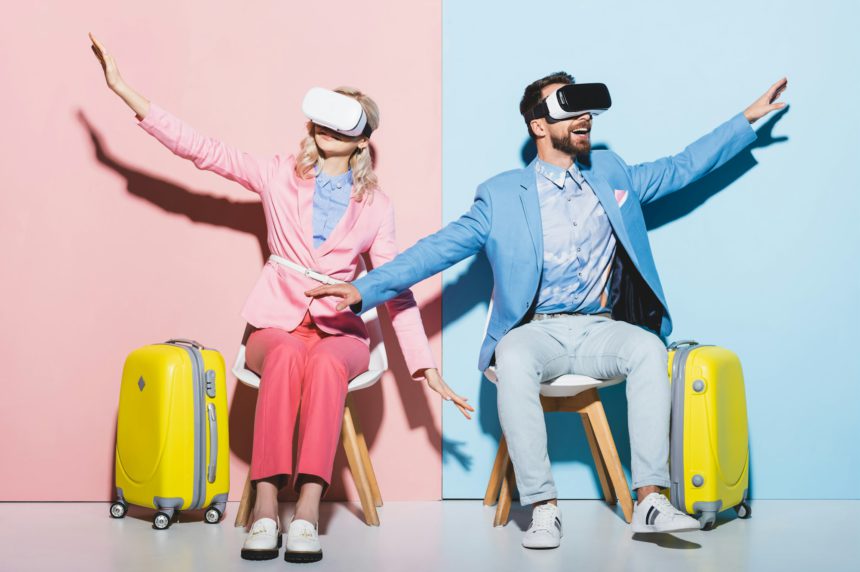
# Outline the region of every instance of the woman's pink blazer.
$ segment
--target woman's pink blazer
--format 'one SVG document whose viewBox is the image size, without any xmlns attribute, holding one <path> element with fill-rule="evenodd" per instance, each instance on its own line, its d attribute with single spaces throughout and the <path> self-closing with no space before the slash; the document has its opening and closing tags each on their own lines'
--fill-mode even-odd
<svg viewBox="0 0 860 572">
<path fill-rule="evenodd" d="M 268 245 L 272 253 L 336 279 L 350 281 L 356 277 L 358 258 L 366 252 L 375 268 L 399 254 L 395 242 L 394 213 L 390 198 L 377 189 L 362 201 L 351 200 L 346 212 L 327 240 L 318 248 L 314 248 L 312 236 L 312 201 L 316 180 L 297 177 L 293 155 L 262 157 L 237 150 L 215 139 L 201 134 L 186 123 L 155 104 L 151 104 L 149 112 L 138 124 L 178 156 L 191 160 L 199 168 L 217 173 L 260 195 L 267 225 Z M 316 281 L 272 262 L 267 262 L 242 311 L 242 318 L 257 328 L 275 327 L 288 331 L 295 330 L 308 310 L 319 328 L 327 333 L 349 336 L 368 342 L 367 331 L 360 317 L 348 310 L 339 312 L 335 309 L 338 298 L 311 299 L 305 296 L 304 291 L 320 285 Z M 386 304 L 408 368 L 412 373 L 435 366 L 418 308 L 411 291 L 406 290 Z"/>
</svg>

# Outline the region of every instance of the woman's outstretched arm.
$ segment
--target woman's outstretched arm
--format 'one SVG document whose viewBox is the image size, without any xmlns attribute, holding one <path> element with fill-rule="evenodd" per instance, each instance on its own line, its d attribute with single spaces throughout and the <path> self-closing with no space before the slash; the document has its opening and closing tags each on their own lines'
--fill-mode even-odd
<svg viewBox="0 0 860 572">
<path fill-rule="evenodd" d="M 150 105 L 150 101 L 140 94 L 124 81 L 119 72 L 118 67 L 113 57 L 98 40 L 94 37 L 92 33 L 88 33 L 92 43 L 91 48 L 100 62 L 104 71 L 105 79 L 109 88 L 115 93 L 136 113 L 139 120 L 141 120 L 147 115 Z"/>
<path fill-rule="evenodd" d="M 197 168 L 211 171 L 239 183 L 249 190 L 259 193 L 264 191 L 271 172 L 277 167 L 278 156 L 266 158 L 238 150 L 214 138 L 201 134 L 191 126 L 143 96 L 124 81 L 119 72 L 115 59 L 91 33 L 92 49 L 102 66 L 108 87 L 122 99 L 136 114 L 141 127 L 156 138 L 176 155 L 191 160 Z"/>
</svg>

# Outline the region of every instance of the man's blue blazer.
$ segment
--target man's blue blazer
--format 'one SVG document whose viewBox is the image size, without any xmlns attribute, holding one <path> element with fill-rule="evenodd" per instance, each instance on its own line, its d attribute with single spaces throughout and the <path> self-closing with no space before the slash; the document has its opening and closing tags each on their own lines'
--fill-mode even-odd
<svg viewBox="0 0 860 572">
<path fill-rule="evenodd" d="M 352 309 L 360 312 L 376 306 L 415 284 L 484 249 L 492 269 L 494 281 L 493 309 L 480 352 L 478 368 L 482 371 L 491 363 L 498 340 L 515 327 L 533 310 L 543 266 L 543 235 L 534 163 L 524 168 L 504 172 L 480 184 L 470 210 L 437 232 L 422 239 L 394 259 L 354 282 L 363 300 Z M 618 243 L 610 297 L 614 317 L 647 327 L 666 339 L 672 330 L 672 323 L 649 243 L 642 206 L 683 188 L 726 162 L 755 140 L 756 134 L 743 114 L 738 114 L 676 155 L 637 165 L 628 165 L 614 152 L 606 150 L 591 151 L 589 164 L 582 166 L 582 173 L 596 194 L 610 221 Z"/>
</svg>

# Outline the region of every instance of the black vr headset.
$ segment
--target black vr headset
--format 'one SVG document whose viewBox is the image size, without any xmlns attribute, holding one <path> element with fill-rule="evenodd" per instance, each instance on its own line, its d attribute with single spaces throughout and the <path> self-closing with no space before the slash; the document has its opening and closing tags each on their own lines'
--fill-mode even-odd
<svg viewBox="0 0 860 572">
<path fill-rule="evenodd" d="M 611 100 L 608 88 L 602 83 L 589 83 L 587 84 L 571 84 L 563 86 L 548 95 L 546 99 L 527 111 L 524 115 L 527 124 L 534 119 L 545 118 L 549 123 L 553 123 L 588 113 L 597 115 L 609 109 L 611 105 Z"/>
</svg>

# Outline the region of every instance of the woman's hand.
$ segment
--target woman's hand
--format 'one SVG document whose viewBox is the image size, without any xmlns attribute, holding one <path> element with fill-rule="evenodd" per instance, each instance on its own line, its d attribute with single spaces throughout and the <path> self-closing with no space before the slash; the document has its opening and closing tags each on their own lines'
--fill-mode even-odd
<svg viewBox="0 0 860 572">
<path fill-rule="evenodd" d="M 452 401 L 467 419 L 471 419 L 469 412 L 475 412 L 474 408 L 467 403 L 468 399 L 455 394 L 442 378 L 436 368 L 427 368 L 423 373 L 429 387 L 440 395 L 447 401 Z"/>
<path fill-rule="evenodd" d="M 103 69 L 106 82 L 109 88 L 122 98 L 125 102 L 136 114 L 141 121 L 148 113 L 150 106 L 149 100 L 144 97 L 129 86 L 123 79 L 120 74 L 114 58 L 108 53 L 103 45 L 94 37 L 92 33 L 88 33 L 89 37 L 92 43 L 91 48 L 101 65 Z"/>
<path fill-rule="evenodd" d="M 109 54 L 104 46 L 96 39 L 92 33 L 88 33 L 89 37 L 92 43 L 91 48 L 101 65 L 103 69 L 107 85 L 114 91 L 122 85 L 123 81 L 113 56 Z"/>
</svg>

